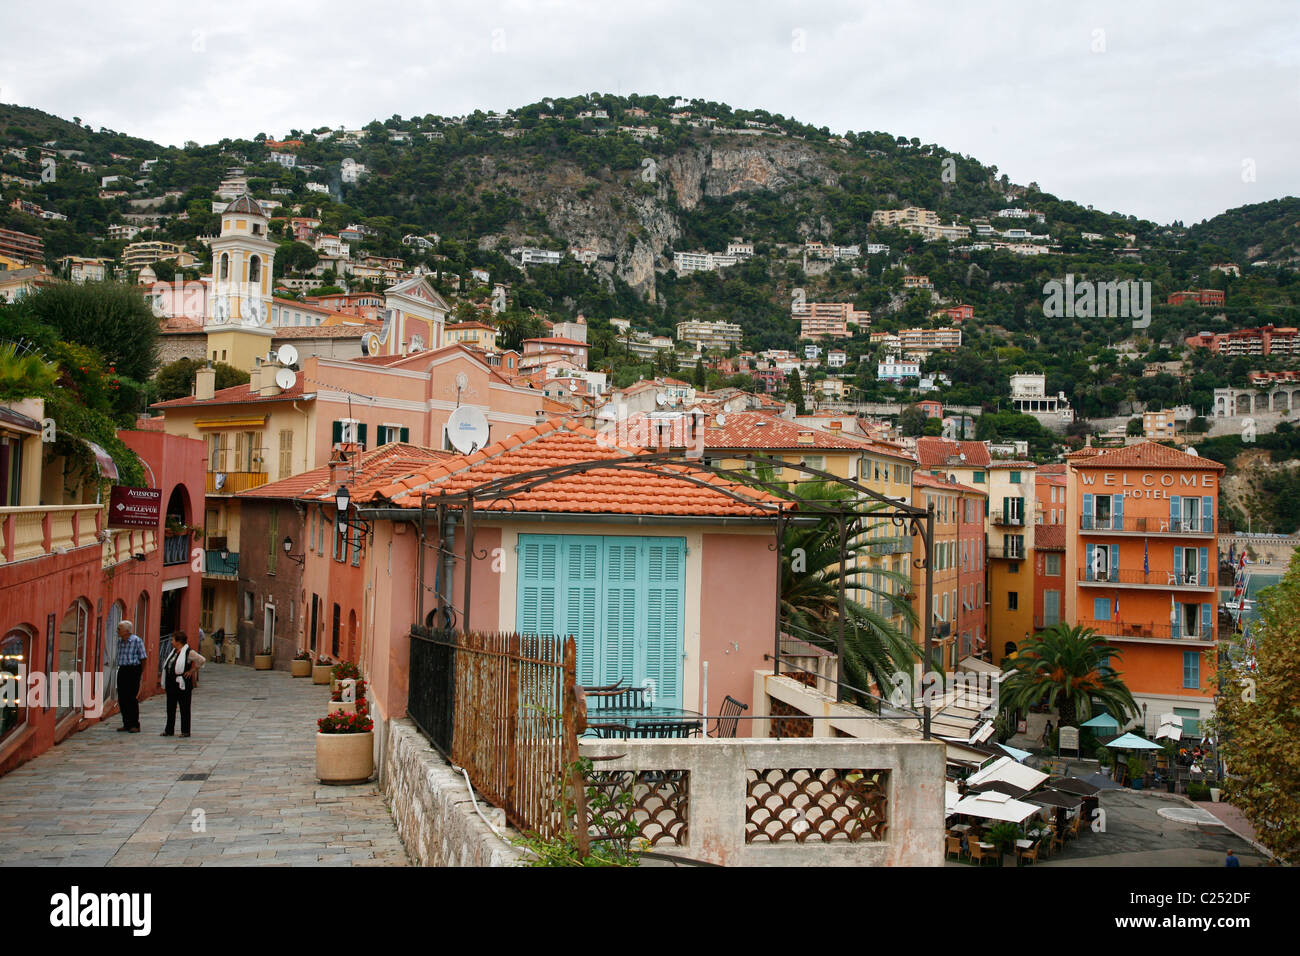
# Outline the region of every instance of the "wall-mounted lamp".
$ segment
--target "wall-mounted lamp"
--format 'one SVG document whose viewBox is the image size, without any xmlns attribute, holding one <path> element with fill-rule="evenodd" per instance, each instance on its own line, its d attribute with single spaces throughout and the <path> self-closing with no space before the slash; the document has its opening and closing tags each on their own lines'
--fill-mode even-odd
<svg viewBox="0 0 1300 956">
<path fill-rule="evenodd" d="M 305 560 L 305 556 L 295 556 L 292 554 L 293 542 L 290 536 L 286 536 L 283 540 L 282 545 L 286 558 L 299 564 L 300 567 L 304 566 Z"/>
</svg>

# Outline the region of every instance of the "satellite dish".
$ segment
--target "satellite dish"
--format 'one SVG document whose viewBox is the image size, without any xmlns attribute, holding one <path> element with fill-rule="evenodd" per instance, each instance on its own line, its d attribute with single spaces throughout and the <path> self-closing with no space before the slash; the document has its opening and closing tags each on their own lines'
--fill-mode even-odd
<svg viewBox="0 0 1300 956">
<path fill-rule="evenodd" d="M 656 396 L 656 401 L 658 405 L 663 405 L 667 404 L 667 395 L 663 392 L 658 392 Z"/>
<path fill-rule="evenodd" d="M 446 426 L 450 443 L 460 454 L 468 454 L 485 446 L 488 438 L 489 426 L 484 413 L 476 406 L 459 406 L 450 416 Z"/>
<path fill-rule="evenodd" d="M 290 344 L 285 344 L 278 349 L 276 355 L 277 361 L 283 366 L 291 366 L 297 364 L 299 357 L 297 349 Z"/>
<path fill-rule="evenodd" d="M 369 332 L 363 339 L 362 343 L 365 354 L 373 356 L 378 354 L 381 344 L 380 339 L 378 334 L 374 332 Z"/>
<path fill-rule="evenodd" d="M 1199 454 L 1194 447 L 1189 447 L 1185 450 L 1187 454 L 1194 457 L 1199 457 Z"/>
<path fill-rule="evenodd" d="M 275 378 L 276 385 L 284 391 L 291 389 L 296 384 L 296 374 L 292 369 L 286 368 L 282 368 L 277 371 Z"/>
<path fill-rule="evenodd" d="M 570 380 L 568 387 L 571 392 L 576 392 L 578 388 L 576 381 Z"/>
</svg>

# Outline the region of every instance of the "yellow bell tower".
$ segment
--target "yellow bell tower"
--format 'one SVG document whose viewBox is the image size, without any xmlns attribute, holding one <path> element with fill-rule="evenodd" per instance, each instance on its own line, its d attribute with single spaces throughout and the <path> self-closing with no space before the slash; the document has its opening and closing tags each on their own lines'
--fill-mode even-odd
<svg viewBox="0 0 1300 956">
<path fill-rule="evenodd" d="M 268 217 L 257 202 L 245 193 L 234 201 L 221 213 L 221 233 L 212 243 L 213 273 L 205 325 L 208 358 L 251 372 L 257 358 L 264 357 L 269 350 L 274 331 L 270 323 L 271 286 L 276 245 L 268 236 Z"/>
</svg>

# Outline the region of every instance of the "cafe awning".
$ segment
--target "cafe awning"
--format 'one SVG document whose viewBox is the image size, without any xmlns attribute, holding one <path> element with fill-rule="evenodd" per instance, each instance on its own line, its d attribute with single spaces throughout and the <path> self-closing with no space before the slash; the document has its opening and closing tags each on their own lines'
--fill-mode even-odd
<svg viewBox="0 0 1300 956">
<path fill-rule="evenodd" d="M 1046 806 L 1058 807 L 1066 809 L 1072 809 L 1081 805 L 1084 797 L 1076 794 L 1063 792 L 1056 790 L 1050 789 L 1037 792 L 1025 797 L 1025 801 Z"/>
<path fill-rule="evenodd" d="M 1022 762 L 1032 754 L 1028 751 L 1026 751 L 1000 743 L 996 745 L 1007 754 L 1014 758 L 1018 762 Z"/>
<path fill-rule="evenodd" d="M 1004 781 L 1017 787 L 1026 792 L 1032 791 L 1048 779 L 1048 775 L 1031 767 L 1018 763 L 1011 756 L 1004 756 L 995 760 L 969 777 L 967 781 L 968 785 L 975 786 L 996 781 Z"/>
<path fill-rule="evenodd" d="M 1080 727 L 1084 727 L 1096 730 L 1118 730 L 1118 723 L 1114 717 L 1106 713 L 1102 713 L 1081 724 Z"/>
<path fill-rule="evenodd" d="M 999 792 L 986 792 L 964 798 L 952 808 L 952 813 L 979 817 L 986 819 L 1019 823 L 1042 812 L 1042 808 L 1034 804 L 1026 803 Z"/>
<path fill-rule="evenodd" d="M 1129 750 L 1160 750 L 1162 746 L 1132 733 L 1127 733 L 1106 744 L 1107 748 Z"/>
<path fill-rule="evenodd" d="M 115 481 L 119 479 L 118 469 L 113 459 L 106 450 L 94 442 L 83 439 L 94 455 L 101 476 L 107 480 Z"/>
<path fill-rule="evenodd" d="M 1073 777 L 1067 777 L 1052 784 L 1054 790 L 1078 795 L 1084 797 L 1096 796 L 1102 789 L 1087 781 Z"/>
</svg>

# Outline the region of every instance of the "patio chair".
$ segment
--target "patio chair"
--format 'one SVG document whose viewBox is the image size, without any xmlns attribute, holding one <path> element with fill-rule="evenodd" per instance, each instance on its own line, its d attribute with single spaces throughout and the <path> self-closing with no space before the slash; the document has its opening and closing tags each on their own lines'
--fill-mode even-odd
<svg viewBox="0 0 1300 956">
<path fill-rule="evenodd" d="M 689 736 L 691 730 L 699 727 L 699 721 L 643 721 L 629 728 L 628 738 L 673 738 Z"/>
<path fill-rule="evenodd" d="M 970 854 L 970 859 L 978 865 L 982 865 L 984 860 L 992 860 L 995 864 L 999 862 L 997 858 L 996 851 L 985 850 L 978 841 L 972 838 L 969 842 Z"/>
<path fill-rule="evenodd" d="M 1037 862 L 1040 843 L 1036 842 L 1029 848 L 1017 848 L 1017 861 L 1018 865 L 1023 861 L 1028 861 L 1032 864 Z"/>
<path fill-rule="evenodd" d="M 746 705 L 727 694 L 721 707 L 720 716 L 716 723 L 714 730 L 709 736 L 716 738 L 736 738 L 739 715 L 748 709 Z"/>
<path fill-rule="evenodd" d="M 593 732 L 599 739 L 623 739 L 633 736 L 633 728 L 627 724 L 609 723 L 598 723 L 596 724 L 589 724 L 587 729 Z"/>
<path fill-rule="evenodd" d="M 645 699 L 645 687 L 619 687 L 615 685 L 609 689 L 594 689 L 586 693 L 588 713 L 609 709 L 641 709 L 647 707 Z"/>
<path fill-rule="evenodd" d="M 945 859 L 955 853 L 959 861 L 963 858 L 964 853 L 960 836 L 948 835 L 946 838 L 946 848 Z"/>
<path fill-rule="evenodd" d="M 1064 838 L 1061 832 L 1054 826 L 1052 830 L 1052 834 L 1050 840 L 1050 848 L 1052 852 L 1062 851 L 1064 847 Z"/>
<path fill-rule="evenodd" d="M 1082 813 L 1081 813 L 1073 818 L 1069 827 L 1069 832 L 1072 838 L 1076 838 L 1082 833 Z"/>
</svg>

